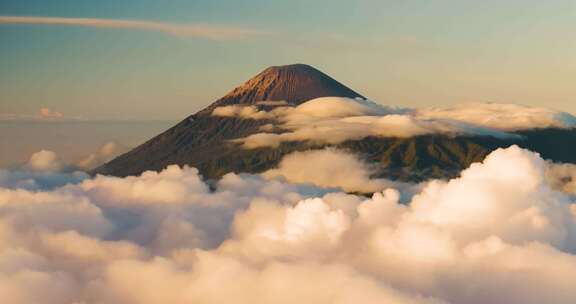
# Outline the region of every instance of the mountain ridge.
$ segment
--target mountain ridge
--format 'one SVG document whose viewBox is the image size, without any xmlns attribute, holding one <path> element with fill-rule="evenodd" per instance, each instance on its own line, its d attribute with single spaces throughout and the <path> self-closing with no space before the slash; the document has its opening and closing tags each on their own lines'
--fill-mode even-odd
<svg viewBox="0 0 576 304">
<path fill-rule="evenodd" d="M 366 98 L 329 76 L 308 65 L 295 64 L 291 65 L 271 67 L 266 69 L 205 108 L 189 116 L 171 128 L 130 151 L 95 169 L 90 173 L 120 176 L 136 175 L 148 170 L 159 171 L 172 164 L 193 166 L 199 169 L 201 174 L 210 179 L 217 178 L 229 172 L 259 173 L 277 166 L 283 157 L 292 152 L 333 147 L 354 153 L 378 167 L 375 176 L 410 181 L 419 181 L 431 178 L 447 178 L 456 176 L 473 162 L 482 161 L 493 149 L 516 145 L 541 153 L 543 157 L 555 161 L 576 163 L 576 131 L 555 128 L 527 130 L 516 132 L 521 138 L 500 139 L 487 136 L 470 135 L 454 136 L 438 134 L 423 135 L 406 138 L 382 137 L 369 137 L 358 140 L 350 140 L 337 144 L 319 144 L 305 141 L 285 142 L 276 148 L 265 147 L 254 149 L 245 149 L 231 140 L 257 133 L 263 125 L 277 122 L 266 119 L 258 120 L 216 116 L 211 113 L 217 107 L 232 105 L 249 105 L 262 109 L 269 106 L 258 103 L 262 101 L 285 101 L 288 106 L 296 106 L 306 101 L 320 97 Z"/>
</svg>

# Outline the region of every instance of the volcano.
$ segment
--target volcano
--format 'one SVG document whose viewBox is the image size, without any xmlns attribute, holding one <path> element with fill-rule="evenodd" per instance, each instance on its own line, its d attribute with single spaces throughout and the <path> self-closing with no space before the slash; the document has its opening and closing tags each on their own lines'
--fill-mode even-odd
<svg viewBox="0 0 576 304">
<path fill-rule="evenodd" d="M 260 156 L 261 152 L 255 151 L 256 155 L 249 157 L 237 149 L 227 145 L 229 140 L 254 133 L 266 122 L 217 117 L 211 115 L 214 108 L 227 105 L 252 105 L 262 101 L 283 101 L 293 106 L 315 98 L 333 96 L 356 98 L 364 97 L 313 67 L 303 64 L 294 64 L 283 66 L 274 66 L 266 69 L 202 110 L 188 117 L 173 127 L 131 151 L 94 170 L 94 173 L 118 176 L 136 175 L 148 170 L 160 170 L 171 164 L 197 166 L 206 177 L 217 177 L 230 171 L 244 170 L 250 172 L 267 168 L 267 163 L 277 158 L 272 156 Z"/>
<path fill-rule="evenodd" d="M 508 138 L 499 138 L 488 136 L 453 136 L 437 134 L 415 136 L 407 138 L 381 137 L 371 136 L 355 140 L 350 140 L 336 144 L 321 144 L 304 141 L 283 142 L 277 147 L 263 147 L 255 149 L 244 149 L 232 140 L 258 133 L 264 125 L 276 122 L 267 119 L 259 120 L 217 116 L 211 115 L 215 108 L 234 105 L 253 106 L 258 109 L 269 110 L 279 105 L 294 106 L 319 97 L 345 97 L 355 99 L 365 99 L 363 96 L 313 67 L 303 64 L 295 64 L 268 68 L 207 107 L 186 118 L 176 125 L 132 150 L 95 169 L 92 173 L 119 176 L 137 175 L 148 170 L 159 171 L 172 164 L 196 167 L 207 178 L 218 178 L 229 172 L 258 173 L 276 167 L 283 157 L 292 152 L 323 148 L 330 146 L 349 151 L 361 156 L 368 162 L 377 166 L 377 176 L 406 181 L 419 181 L 431 178 L 452 178 L 472 163 L 483 160 L 485 156 L 495 149 L 515 144 L 540 153 L 543 157 L 553 161 L 576 163 L 576 132 L 572 129 L 550 128 L 517 131 L 518 137 Z"/>
</svg>

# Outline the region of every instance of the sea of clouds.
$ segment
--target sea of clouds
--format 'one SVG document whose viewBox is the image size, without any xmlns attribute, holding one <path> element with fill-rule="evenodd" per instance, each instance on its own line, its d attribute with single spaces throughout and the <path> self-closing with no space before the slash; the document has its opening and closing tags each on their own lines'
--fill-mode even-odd
<svg viewBox="0 0 576 304">
<path fill-rule="evenodd" d="M 494 151 L 481 163 L 474 164 L 457 178 L 450 180 L 432 180 L 415 186 L 371 178 L 370 166 L 354 155 L 332 149 L 296 153 L 286 156 L 278 167 L 260 175 L 228 174 L 214 182 L 204 181 L 195 168 L 171 166 L 160 172 L 146 172 L 139 176 L 121 178 L 106 176 L 91 177 L 81 172 L 63 172 L 64 165 L 49 150 L 33 155 L 29 163 L 19 168 L 0 171 L 0 298 L 2 303 L 318 303 L 456 303 L 460 304 L 501 303 L 576 303 L 576 202 L 574 180 L 576 165 L 550 164 L 535 153 L 514 146 Z M 369 191 L 375 193 L 370 197 L 348 194 Z"/>
<path fill-rule="evenodd" d="M 513 131 L 542 128 L 576 128 L 576 118 L 568 113 L 542 108 L 510 104 L 486 103 L 469 103 L 446 108 L 415 109 L 387 107 L 368 100 L 339 97 L 323 97 L 308 101 L 296 106 L 277 105 L 271 110 L 260 109 L 258 105 L 231 105 L 214 108 L 212 115 L 223 117 L 238 117 L 243 119 L 268 120 L 274 122 L 263 126 L 261 132 L 235 140 L 247 149 L 266 147 L 277 147 L 281 142 L 296 141 L 309 141 L 324 144 L 335 144 L 350 140 L 356 140 L 371 136 L 378 137 L 411 137 L 420 135 L 435 134 L 486 136 L 501 138 L 520 138 Z"/>
</svg>

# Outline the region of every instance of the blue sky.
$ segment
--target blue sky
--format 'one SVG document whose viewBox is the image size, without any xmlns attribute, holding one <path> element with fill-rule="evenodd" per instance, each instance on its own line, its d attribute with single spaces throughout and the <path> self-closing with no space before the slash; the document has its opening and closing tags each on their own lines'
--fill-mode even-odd
<svg viewBox="0 0 576 304">
<path fill-rule="evenodd" d="M 576 41 L 572 33 L 576 25 L 576 1 L 540 1 L 528 0 L 486 1 L 454 0 L 424 1 L 420 0 L 390 1 L 363 0 L 359 1 L 286 1 L 242 0 L 233 1 L 135 0 L 112 1 L 64 0 L 0 1 L 0 16 L 21 16 L 134 20 L 248 30 L 258 33 L 240 39 L 222 40 L 174 36 L 152 31 L 55 25 L 0 24 L 0 113 L 30 114 L 45 106 L 67 116 L 95 119 L 179 119 L 203 107 L 268 66 L 300 62 L 311 64 L 365 95 L 381 103 L 405 106 L 442 106 L 460 102 L 479 101 L 507 102 L 550 107 L 575 113 Z"/>
</svg>

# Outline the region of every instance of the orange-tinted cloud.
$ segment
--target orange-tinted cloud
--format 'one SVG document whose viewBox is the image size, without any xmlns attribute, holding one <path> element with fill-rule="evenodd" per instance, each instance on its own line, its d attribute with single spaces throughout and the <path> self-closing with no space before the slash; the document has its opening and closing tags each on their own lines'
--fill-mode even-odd
<svg viewBox="0 0 576 304">
<path fill-rule="evenodd" d="M 41 118 L 48 119 L 55 119 L 62 118 L 65 116 L 60 112 L 54 111 L 49 109 L 49 108 L 44 107 L 39 110 L 39 114 Z"/>
</svg>

